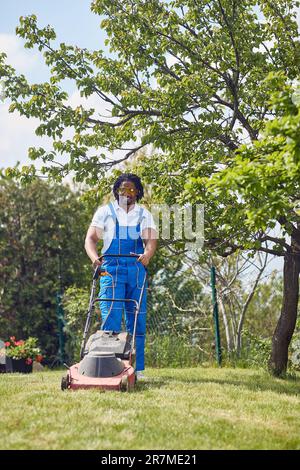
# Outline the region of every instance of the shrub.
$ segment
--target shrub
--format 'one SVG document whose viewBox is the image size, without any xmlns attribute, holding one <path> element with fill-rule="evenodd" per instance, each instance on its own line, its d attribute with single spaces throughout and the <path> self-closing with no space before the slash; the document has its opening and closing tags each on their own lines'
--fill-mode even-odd
<svg viewBox="0 0 300 470">
<path fill-rule="evenodd" d="M 148 335 L 146 338 L 146 347 L 145 349 L 146 365 L 150 367 L 190 367 L 199 365 L 205 360 L 207 360 L 207 356 L 197 347 L 192 345 L 179 336 L 171 335 L 167 335 L 163 336 L 159 335 Z"/>
<path fill-rule="evenodd" d="M 292 370 L 300 371 L 300 318 L 298 318 L 296 325 L 295 331 L 291 342 L 290 347 L 289 365 Z"/>
<path fill-rule="evenodd" d="M 66 336 L 66 352 L 68 360 L 71 361 L 78 359 L 83 335 L 84 327 L 86 321 L 90 294 L 87 289 L 81 289 L 71 285 L 65 292 L 63 298 L 63 304 L 65 315 L 65 326 L 64 328 Z M 95 330 L 99 328 L 100 321 L 99 310 L 96 306 L 93 316 L 89 333 L 90 336 Z"/>
</svg>

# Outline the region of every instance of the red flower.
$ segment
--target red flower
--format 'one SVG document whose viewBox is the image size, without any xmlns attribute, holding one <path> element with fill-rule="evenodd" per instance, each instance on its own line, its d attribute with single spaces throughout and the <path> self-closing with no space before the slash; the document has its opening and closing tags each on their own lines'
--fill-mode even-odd
<svg viewBox="0 0 300 470">
<path fill-rule="evenodd" d="M 41 362 L 43 358 L 43 356 L 41 355 L 37 355 L 36 357 L 36 361 L 39 362 Z"/>
<path fill-rule="evenodd" d="M 11 336 L 9 341 L 6 342 L 5 345 L 7 347 L 6 351 L 6 355 L 14 359 L 25 359 L 26 363 L 31 365 L 33 361 L 36 356 L 41 356 L 40 349 L 37 344 L 38 339 L 33 337 L 29 337 L 28 339 L 24 340 L 15 340 L 15 336 Z"/>
</svg>

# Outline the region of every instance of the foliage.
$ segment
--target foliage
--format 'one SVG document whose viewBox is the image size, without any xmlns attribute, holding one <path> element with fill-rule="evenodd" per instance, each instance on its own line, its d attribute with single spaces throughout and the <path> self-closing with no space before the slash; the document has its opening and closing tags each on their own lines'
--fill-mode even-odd
<svg viewBox="0 0 300 470">
<path fill-rule="evenodd" d="M 78 200 L 78 196 L 65 186 L 51 185 L 38 180 L 24 186 L 3 176 L 0 180 L 0 273 L 1 279 L 0 302 L 0 336 L 6 338 L 13 331 L 16 336 L 37 336 L 48 362 L 56 354 L 57 346 L 56 293 L 71 284 L 78 285 L 85 285 L 89 266 L 83 249 L 85 232 L 87 227 L 87 215 L 83 206 Z"/>
<path fill-rule="evenodd" d="M 300 106 L 295 99 L 295 89 L 282 73 L 268 75 L 267 83 L 276 83 L 275 92 L 271 94 L 270 103 L 276 117 L 266 122 L 260 138 L 247 145 L 242 145 L 228 161 L 228 165 L 209 177 L 194 179 L 190 187 L 194 185 L 194 195 L 197 187 L 206 185 L 208 194 L 227 202 L 222 210 L 215 218 L 216 227 L 221 225 L 221 236 L 216 239 L 217 244 L 225 244 L 229 250 L 225 255 L 244 249 L 264 251 L 278 256 L 284 256 L 284 268 L 283 299 L 281 313 L 273 335 L 272 351 L 269 363 L 270 370 L 278 376 L 285 373 L 288 363 L 288 349 L 294 330 L 296 320 L 299 288 L 298 282 L 300 267 L 299 255 L 300 239 L 300 215 L 298 207 L 300 196 L 299 134 L 300 116 Z M 277 228 L 277 235 L 270 231 Z"/>
<path fill-rule="evenodd" d="M 6 96 L 12 101 L 10 110 L 42 121 L 35 132 L 41 136 L 47 135 L 53 139 L 53 150 L 31 149 L 29 154 L 33 160 L 40 157 L 46 163 L 41 172 L 58 179 L 74 171 L 75 179 L 93 185 L 103 184 L 102 176 L 108 170 L 151 144 L 157 154 L 143 157 L 139 171 L 152 184 L 155 194 L 166 203 L 206 202 L 206 232 L 207 246 L 227 255 L 239 247 L 246 249 L 264 249 L 265 229 L 273 227 L 277 216 L 282 217 L 282 210 L 291 211 L 292 220 L 282 220 L 283 230 L 289 232 L 295 220 L 293 202 L 284 192 L 297 188 L 297 169 L 292 167 L 289 175 L 281 171 L 284 153 L 274 165 L 276 155 L 262 159 L 258 165 L 248 162 L 252 147 L 240 147 L 243 142 L 256 141 L 265 124 L 265 120 L 282 113 L 280 102 L 291 110 L 286 94 L 288 86 L 280 70 L 284 70 L 289 81 L 299 74 L 300 46 L 294 8 L 297 2 L 290 0 L 271 2 L 247 0 L 235 3 L 230 0 L 203 2 L 153 0 L 149 2 L 114 1 L 96 0 L 90 5 L 93 12 L 103 17 L 102 27 L 106 32 L 112 57 L 106 57 L 103 51 L 90 51 L 62 43 L 56 50 L 53 43 L 57 36 L 52 27 L 39 28 L 36 15 L 21 18 L 17 32 L 28 48 L 39 47 L 51 72 L 50 82 L 32 85 L 5 62 L 5 53 L 0 56 L 0 77 L 5 85 Z M 84 104 L 74 109 L 67 103 L 68 94 L 61 89 L 65 79 L 73 80 L 83 97 L 95 97 L 109 109 L 111 119 L 100 119 L 96 109 L 85 109 Z M 124 157 L 111 161 L 107 160 L 103 150 L 111 151 L 124 148 Z M 274 253 L 282 255 L 285 247 L 283 238 L 275 239 Z M 16 173 L 26 179 L 36 172 L 33 166 Z M 61 153 L 70 157 L 67 163 L 56 164 Z M 278 91 L 277 105 L 268 100 L 273 91 Z M 210 187 L 210 177 L 216 173 L 216 189 Z M 237 194 L 240 187 L 243 197 L 249 196 L 246 205 Z M 297 128 L 297 118 L 285 122 Z M 64 138 L 65 128 L 73 133 L 70 138 Z M 288 144 L 286 151 L 293 150 L 293 144 Z M 130 142 L 137 143 L 127 152 Z M 254 147 L 261 153 L 261 143 Z M 281 139 L 275 139 L 273 150 Z M 224 166 L 228 173 L 218 171 Z M 276 132 L 276 119 L 272 125 Z M 267 165 L 265 176 L 261 174 Z"/>
<path fill-rule="evenodd" d="M 231 223 L 227 223 L 228 230 L 242 221 L 249 233 L 256 234 L 246 245 L 250 248 L 264 249 L 262 245 L 266 241 L 270 241 L 272 245 L 270 252 L 282 256 L 288 249 L 288 238 L 300 222 L 300 216 L 298 209 L 300 195 L 299 178 L 300 174 L 299 159 L 300 140 L 299 136 L 300 114 L 300 105 L 296 104 L 294 98 L 295 88 L 289 84 L 285 76 L 281 73 L 269 76 L 267 83 L 276 84 L 276 90 L 270 98 L 270 103 L 277 117 L 266 122 L 265 126 L 261 133 L 261 138 L 250 145 L 242 145 L 232 159 L 229 166 L 212 177 L 208 183 L 215 193 L 225 195 L 229 197 L 239 197 L 241 202 L 233 209 L 228 206 L 227 211 L 231 216 Z M 276 223 L 281 223 L 282 237 L 273 237 L 265 231 L 275 227 Z M 237 242 L 245 246 L 245 230 L 236 236 Z"/>
<path fill-rule="evenodd" d="M 295 331 L 290 347 L 290 351 L 289 364 L 291 369 L 299 371 L 300 369 L 300 318 L 298 318 L 296 326 Z"/>
<path fill-rule="evenodd" d="M 282 277 L 277 271 L 273 271 L 269 277 L 261 282 L 257 287 L 257 289 L 250 304 L 247 316 L 245 320 L 245 328 L 256 336 L 266 338 L 270 338 L 274 332 L 274 328 L 280 315 L 282 300 Z"/>
<path fill-rule="evenodd" d="M 25 340 L 17 340 L 13 335 L 9 340 L 5 342 L 5 355 L 14 359 L 26 359 L 26 364 L 31 364 L 34 360 L 40 363 L 43 358 L 40 349 L 38 346 L 38 338 L 30 337 Z"/>
<path fill-rule="evenodd" d="M 63 304 L 65 315 L 66 350 L 69 362 L 79 359 L 80 348 L 82 340 L 85 322 L 87 317 L 87 313 L 89 304 L 89 293 L 87 289 L 79 288 L 75 286 L 71 286 L 65 290 L 63 298 Z M 99 310 L 96 305 L 96 316 L 94 310 L 94 315 L 91 324 L 91 328 L 89 334 L 92 334 L 95 330 L 99 328 L 100 319 Z"/>
<path fill-rule="evenodd" d="M 251 333 L 245 328 L 242 334 L 242 343 L 243 345 L 240 357 L 235 361 L 238 366 L 258 368 L 261 367 L 267 368 L 267 366 L 271 351 L 271 338 L 264 338 L 260 336 L 257 336 Z"/>
<path fill-rule="evenodd" d="M 201 348 L 199 349 L 197 345 L 193 344 L 187 339 L 179 335 L 172 334 L 162 335 L 150 333 L 147 337 L 145 350 L 146 364 L 152 367 L 172 367 L 176 368 L 185 367 L 192 367 L 200 364 L 207 363 L 208 359 L 213 363 L 213 354 L 209 354 Z"/>
<path fill-rule="evenodd" d="M 6 63 L 5 53 L 0 56 L 0 79 L 4 82 L 6 97 L 11 100 L 10 111 L 41 120 L 35 134 L 53 139 L 53 149 L 48 152 L 42 148 L 30 148 L 29 155 L 33 160 L 40 158 L 46 163 L 41 172 L 58 179 L 73 171 L 77 181 L 84 181 L 90 185 L 100 182 L 104 172 L 150 144 L 159 152 L 148 162 L 147 173 L 153 179 L 157 189 L 167 196 L 174 185 L 179 189 L 186 176 L 195 171 L 202 176 L 213 173 L 241 143 L 245 136 L 256 140 L 264 118 L 272 113 L 267 101 L 272 84 L 263 81 L 269 72 L 284 70 L 290 78 L 295 78 L 299 72 L 300 54 L 294 0 L 278 0 L 271 2 L 248 0 L 237 2 L 230 0 L 204 2 L 151 0 L 132 4 L 131 0 L 94 0 L 91 5 L 91 10 L 102 18 L 101 27 L 106 33 L 110 56 L 99 50 L 90 51 L 63 43 L 55 47 L 56 34 L 51 26 L 40 27 L 35 15 L 20 18 L 17 34 L 24 39 L 26 48 L 39 48 L 51 73 L 49 81 L 41 84 L 31 84 Z M 84 98 L 80 106 L 72 108 L 68 102 L 68 94 L 62 89 L 65 79 L 72 80 L 83 98 L 94 97 L 109 111 L 108 118 L 99 118 L 98 110 L 86 106 Z M 107 161 L 105 152 L 123 148 L 122 157 L 112 161 Z M 25 179 L 36 168 L 26 166 L 22 172 Z M 58 160 L 61 153 L 70 158 L 67 162 Z M 69 129 L 72 136 L 65 138 L 64 129 Z"/>
</svg>

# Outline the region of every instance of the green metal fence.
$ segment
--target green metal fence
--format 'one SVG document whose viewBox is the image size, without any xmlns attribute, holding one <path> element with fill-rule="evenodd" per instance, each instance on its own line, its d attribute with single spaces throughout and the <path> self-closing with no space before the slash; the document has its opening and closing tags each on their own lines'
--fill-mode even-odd
<svg viewBox="0 0 300 470">
<path fill-rule="evenodd" d="M 148 290 L 147 338 L 146 343 L 146 360 L 148 365 L 155 366 L 192 366 L 213 360 L 214 354 L 214 333 L 211 301 L 208 293 L 203 293 L 201 286 L 196 279 L 192 281 L 182 276 L 171 282 L 165 282 L 161 279 L 155 279 Z"/>
</svg>

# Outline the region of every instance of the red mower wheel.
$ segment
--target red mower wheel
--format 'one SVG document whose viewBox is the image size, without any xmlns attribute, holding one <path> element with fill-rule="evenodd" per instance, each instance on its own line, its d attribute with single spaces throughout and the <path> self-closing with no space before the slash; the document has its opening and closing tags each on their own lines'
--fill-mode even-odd
<svg viewBox="0 0 300 470">
<path fill-rule="evenodd" d="M 123 392 L 128 391 L 128 377 L 125 375 L 124 375 L 121 380 L 120 389 Z"/>
<path fill-rule="evenodd" d="M 63 391 L 69 388 L 70 383 L 69 376 L 68 374 L 67 376 L 63 376 L 61 380 L 61 390 Z"/>
<path fill-rule="evenodd" d="M 120 390 L 124 392 L 131 392 L 133 390 L 133 386 L 130 382 L 128 378 L 128 376 L 123 376 L 121 380 Z"/>
<path fill-rule="evenodd" d="M 135 382 L 133 382 L 133 383 L 128 380 L 127 389 L 128 392 L 132 392 L 134 388 Z"/>
</svg>

